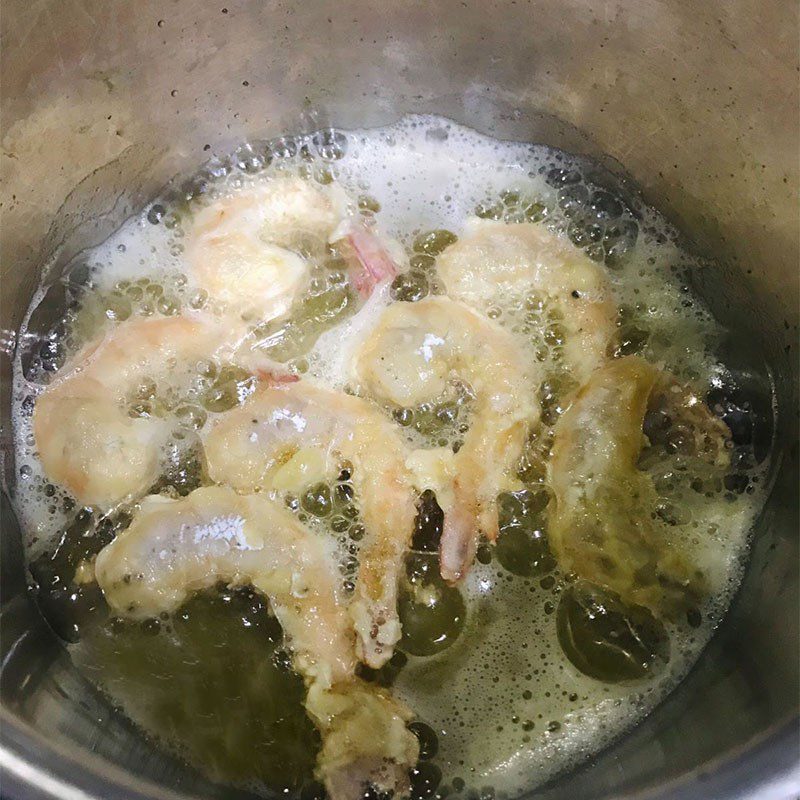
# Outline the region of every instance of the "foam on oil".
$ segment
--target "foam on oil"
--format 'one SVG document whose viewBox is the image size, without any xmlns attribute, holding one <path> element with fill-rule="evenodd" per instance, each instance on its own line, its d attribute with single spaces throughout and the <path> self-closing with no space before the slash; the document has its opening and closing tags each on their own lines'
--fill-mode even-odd
<svg viewBox="0 0 800 800">
<path fill-rule="evenodd" d="M 456 791 L 487 786 L 515 795 L 574 765 L 633 725 L 677 684 L 701 652 L 726 609 L 741 577 L 750 526 L 761 502 L 767 463 L 747 466 L 748 492 L 734 493 L 723 488 L 698 495 L 666 459 L 654 466 L 666 501 L 683 512 L 672 529 L 676 540 L 706 572 L 712 589 L 696 627 L 670 626 L 671 654 L 667 668 L 649 680 L 607 685 L 581 674 L 559 648 L 554 611 L 562 584 L 558 572 L 541 578 L 518 578 L 493 562 L 476 564 L 462 589 L 467 603 L 467 626 L 453 646 L 436 656 L 409 659 L 394 689 L 438 735 L 443 784 Z M 320 143 L 316 137 L 283 140 L 271 149 L 271 163 L 240 150 L 239 168 L 217 164 L 205 172 L 205 197 L 222 197 L 287 170 L 324 184 L 337 180 L 384 233 L 402 242 L 411 257 L 416 236 L 425 231 L 444 228 L 458 235 L 466 219 L 475 215 L 497 219 L 538 221 L 562 233 L 607 268 L 620 312 L 620 353 L 638 352 L 703 392 L 727 373 L 713 354 L 722 329 L 687 289 L 687 274 L 701 267 L 680 249 L 675 232 L 650 208 L 630 206 L 591 182 L 587 164 L 546 147 L 496 141 L 437 117 L 410 117 L 384 129 L 335 133 Z M 54 538 L 75 512 L 73 501 L 49 483 L 38 462 L 30 422 L 35 397 L 65 355 L 130 315 L 169 315 L 199 308 L 213 312 L 213 304 L 194 283 L 182 249 L 192 204 L 176 203 L 171 195 L 128 222 L 103 245 L 86 254 L 57 288 L 76 304 L 52 348 L 20 354 L 15 365 L 14 432 L 19 478 L 15 498 L 32 559 L 54 547 Z M 327 385 L 353 390 L 350 355 L 394 297 L 387 285 L 355 314 L 337 319 L 290 366 Z M 555 373 L 558 369 L 558 347 L 548 344 L 546 313 L 521 322 L 519 297 L 485 311 L 515 334 L 531 357 Z M 152 719 L 129 686 L 104 678 L 102 670 L 94 677 L 135 720 L 152 727 Z M 51 341 L 36 326 L 37 307 L 55 290 L 42 288 L 35 298 L 27 319 L 30 342 Z M 336 286 L 343 277 L 317 266 L 315 292 Z M 425 278 L 426 291 L 438 291 L 434 265 Z M 154 730 L 169 746 L 181 749 L 164 731 Z M 208 388 L 204 383 L 192 396 L 194 405 Z M 452 437 L 445 424 L 440 435 Z"/>
</svg>

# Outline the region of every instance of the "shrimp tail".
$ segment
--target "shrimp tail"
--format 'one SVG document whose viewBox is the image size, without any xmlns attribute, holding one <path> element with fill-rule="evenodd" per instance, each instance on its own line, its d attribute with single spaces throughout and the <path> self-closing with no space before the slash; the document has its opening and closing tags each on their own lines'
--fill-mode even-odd
<svg viewBox="0 0 800 800">
<path fill-rule="evenodd" d="M 299 376 L 292 373 L 276 371 L 264 369 L 260 369 L 255 371 L 260 383 L 266 386 L 273 386 L 277 385 L 297 382 L 300 380 Z"/>
<path fill-rule="evenodd" d="M 349 280 L 362 298 L 368 298 L 372 293 L 377 285 L 397 275 L 398 267 L 377 235 L 362 225 L 352 225 L 343 240 L 346 244 Z"/>
<path fill-rule="evenodd" d="M 445 509 L 443 528 L 440 543 L 440 573 L 443 579 L 449 583 L 457 583 L 467 574 L 476 554 L 480 531 L 476 524 L 476 516 L 469 503 L 458 502 L 458 494 L 456 490 L 456 500 L 450 508 Z"/>
<path fill-rule="evenodd" d="M 286 364 L 268 357 L 252 340 L 252 335 L 247 335 L 240 340 L 236 346 L 235 359 L 236 363 L 245 368 L 255 375 L 261 385 L 270 386 L 296 382 L 300 380 L 299 376 L 288 371 Z"/>
<path fill-rule="evenodd" d="M 321 687 L 313 683 L 308 692 L 307 711 L 323 735 L 323 745 L 318 758 L 317 775 L 324 783 L 331 800 L 351 800 L 362 797 L 370 785 L 382 793 L 388 792 L 400 797 L 409 790 L 409 767 L 417 762 L 419 753 L 418 741 L 405 725 L 412 717 L 410 710 L 384 690 L 356 679 L 345 686 Z"/>
</svg>

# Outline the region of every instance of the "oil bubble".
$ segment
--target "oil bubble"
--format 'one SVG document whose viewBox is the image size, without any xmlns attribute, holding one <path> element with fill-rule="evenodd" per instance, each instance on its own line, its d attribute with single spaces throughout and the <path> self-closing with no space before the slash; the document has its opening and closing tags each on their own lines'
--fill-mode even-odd
<svg viewBox="0 0 800 800">
<path fill-rule="evenodd" d="M 669 639 L 664 626 L 642 607 L 626 607 L 615 594 L 584 581 L 580 581 L 566 588 L 562 595 L 557 612 L 558 639 L 570 662 L 582 672 L 598 680 L 611 683 L 642 678 L 656 671 L 669 660 Z"/>
<path fill-rule="evenodd" d="M 430 656 L 449 648 L 460 634 L 464 626 L 466 617 L 466 606 L 459 590 L 446 584 L 439 575 L 438 558 L 436 554 L 414 554 L 409 557 L 407 567 L 408 579 L 402 587 L 398 606 L 402 629 L 401 648 L 410 655 Z"/>
</svg>

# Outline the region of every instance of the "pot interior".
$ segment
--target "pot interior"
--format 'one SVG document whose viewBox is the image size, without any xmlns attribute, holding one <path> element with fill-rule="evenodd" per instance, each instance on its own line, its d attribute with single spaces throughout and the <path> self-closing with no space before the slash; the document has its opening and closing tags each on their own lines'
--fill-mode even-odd
<svg viewBox="0 0 800 800">
<path fill-rule="evenodd" d="M 55 277 L 77 253 L 100 242 L 152 197 L 169 178 L 244 140 L 334 124 L 344 128 L 387 124 L 407 112 L 437 113 L 498 138 L 543 143 L 596 158 L 671 219 L 709 265 L 695 276 L 695 288 L 732 335 L 727 347 L 732 363 L 774 386 L 777 401 L 773 490 L 755 529 L 749 568 L 727 619 L 689 676 L 645 722 L 583 767 L 535 793 L 540 798 L 683 797 L 756 797 L 769 780 L 792 790 L 797 748 L 798 647 L 797 368 L 799 235 L 796 211 L 798 160 L 797 14 L 778 1 L 758 10 L 725 3 L 609 3 L 600 11 L 583 2 L 441 6 L 413 3 L 379 9 L 355 0 L 336 4 L 232 3 L 225 7 L 200 2 L 78 3 L 66 14 L 47 3 L 34 7 L 12 0 L 3 16 L 3 136 L 2 328 L 16 330 L 43 272 Z M 152 746 L 77 673 L 27 594 L 19 531 L 4 493 L 2 527 L 2 744 L 10 797 L 78 796 L 76 786 L 92 797 L 235 797 Z M 4 468 L 9 492 L 18 477 L 9 448 L 10 361 L 2 356 Z"/>
</svg>

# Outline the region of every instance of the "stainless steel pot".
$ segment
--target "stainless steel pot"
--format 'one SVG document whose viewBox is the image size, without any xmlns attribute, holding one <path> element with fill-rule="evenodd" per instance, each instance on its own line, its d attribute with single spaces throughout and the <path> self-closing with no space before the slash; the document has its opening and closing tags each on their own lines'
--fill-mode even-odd
<svg viewBox="0 0 800 800">
<path fill-rule="evenodd" d="M 16 329 L 45 264 L 55 272 L 77 251 L 101 240 L 173 174 L 240 140 L 328 122 L 343 126 L 383 124 L 405 111 L 435 111 L 499 137 L 543 142 L 599 157 L 616 170 L 622 163 L 645 194 L 684 230 L 698 250 L 717 258 L 695 281 L 713 309 L 733 330 L 731 353 L 745 366 L 772 375 L 778 396 L 777 459 L 772 496 L 755 532 L 751 564 L 733 610 L 696 669 L 674 694 L 629 736 L 535 796 L 543 798 L 791 798 L 800 794 L 798 767 L 797 345 L 798 301 L 798 8 L 791 1 L 655 0 L 522 0 L 374 3 L 367 0 L 300 2 L 229 0 L 6 0 L 2 21 L 2 328 Z M 26 595 L 18 531 L 7 502 L 2 517 L 2 668 L 0 679 L 2 793 L 7 798 L 187 798 L 236 797 L 154 750 L 76 673 Z M 8 444 L 9 361 L 3 357 L 3 443 Z M 14 462 L 6 451 L 6 479 L 13 491 Z"/>
</svg>

